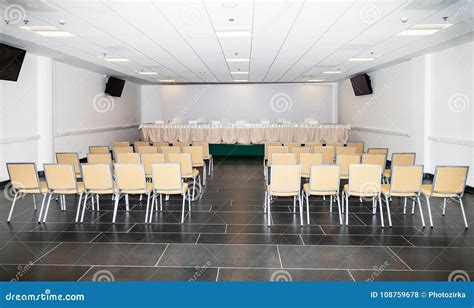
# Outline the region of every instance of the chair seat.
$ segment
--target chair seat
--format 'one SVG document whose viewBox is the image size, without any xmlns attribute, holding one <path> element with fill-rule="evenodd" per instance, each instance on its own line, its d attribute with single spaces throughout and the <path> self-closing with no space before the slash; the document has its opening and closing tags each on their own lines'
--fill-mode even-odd
<svg viewBox="0 0 474 308">
<path fill-rule="evenodd" d="M 198 169 L 193 169 L 193 174 L 191 175 L 183 175 L 183 178 L 194 178 L 198 176 L 200 175 L 198 174 L 200 174 Z"/>
<path fill-rule="evenodd" d="M 337 193 L 337 191 L 310 191 L 309 188 L 309 183 L 307 183 L 303 185 L 303 189 L 307 195 L 325 196 L 328 195 L 336 195 Z"/>
<path fill-rule="evenodd" d="M 435 193 L 437 192 L 432 193 L 432 185 L 430 184 L 426 184 L 421 186 L 421 193 L 429 197 L 435 197 L 444 198 L 457 197 L 458 195 L 454 193 Z"/>
<path fill-rule="evenodd" d="M 390 178 L 391 174 L 391 173 L 390 169 L 385 169 L 384 172 L 384 177 L 389 178 Z"/>
<path fill-rule="evenodd" d="M 191 165 L 194 167 L 201 167 L 199 168 L 204 167 L 204 162 L 200 163 L 198 163 Z"/>
<path fill-rule="evenodd" d="M 123 189 L 125 190 L 120 190 L 120 193 L 127 194 L 146 194 L 152 192 L 153 188 L 153 187 L 152 183 L 147 182 L 146 185 L 146 190 L 131 190 Z"/>
<path fill-rule="evenodd" d="M 342 180 L 348 180 L 348 175 L 341 175 L 340 178 Z"/>
<path fill-rule="evenodd" d="M 392 192 L 390 195 L 390 184 L 382 184 L 381 187 L 381 193 L 387 196 L 404 197 L 412 197 L 416 196 L 416 193 L 412 192 Z"/>
<path fill-rule="evenodd" d="M 212 158 L 212 156 L 210 153 L 209 156 L 204 156 L 203 158 L 204 160 L 208 160 Z"/>
<path fill-rule="evenodd" d="M 83 182 L 77 182 L 77 191 L 75 190 L 64 190 L 58 189 L 53 191 L 54 194 L 62 194 L 66 195 L 73 194 L 79 194 L 84 192 L 84 186 Z"/>
<path fill-rule="evenodd" d="M 349 195 L 349 184 L 345 184 L 343 190 L 344 188 L 344 192 L 350 196 L 365 197 L 374 197 L 378 196 L 378 194 L 377 192 L 367 193 L 361 192 L 357 192 L 351 191 Z"/>
<path fill-rule="evenodd" d="M 299 194 L 299 192 L 277 192 L 271 191 L 271 185 L 268 185 L 267 190 L 272 196 L 298 196 Z"/>
<path fill-rule="evenodd" d="M 117 192 L 117 186 L 115 182 L 114 183 L 114 188 L 112 189 L 104 189 L 100 190 L 94 189 L 87 190 L 88 193 L 95 194 L 113 194 L 116 190 Z"/>
<path fill-rule="evenodd" d="M 169 195 L 176 194 L 185 194 L 188 189 L 188 184 L 186 183 L 182 183 L 182 189 L 180 190 L 156 190 L 155 188 L 154 192 L 160 194 L 165 194 Z"/>
<path fill-rule="evenodd" d="M 39 188 L 27 189 L 18 189 L 19 193 L 26 194 L 30 193 L 31 194 L 47 193 L 48 191 L 47 185 L 45 181 L 40 181 L 40 186 Z"/>
</svg>

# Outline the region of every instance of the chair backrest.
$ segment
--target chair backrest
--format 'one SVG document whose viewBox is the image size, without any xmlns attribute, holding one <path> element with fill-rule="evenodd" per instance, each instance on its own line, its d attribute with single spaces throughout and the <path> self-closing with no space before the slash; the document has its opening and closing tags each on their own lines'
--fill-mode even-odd
<svg viewBox="0 0 474 308">
<path fill-rule="evenodd" d="M 84 188 L 88 191 L 93 191 L 94 193 L 98 193 L 101 191 L 107 192 L 106 191 L 114 190 L 114 186 L 112 170 L 110 164 L 89 164 L 83 164 L 81 165 L 83 177 Z"/>
<path fill-rule="evenodd" d="M 265 156 L 266 161 L 268 158 L 268 151 L 269 147 L 280 146 L 282 146 L 282 144 L 277 142 L 268 142 L 264 144 Z"/>
<path fill-rule="evenodd" d="M 145 154 L 141 154 L 141 160 L 144 166 L 146 176 L 148 176 L 148 177 L 152 175 L 152 165 L 154 164 L 165 163 L 165 159 L 164 154 L 160 153 L 143 153 Z"/>
<path fill-rule="evenodd" d="M 140 154 L 149 153 L 158 153 L 158 148 L 154 146 L 139 146 L 136 151 L 136 152 Z"/>
<path fill-rule="evenodd" d="M 272 167 L 272 171 L 270 177 L 271 188 L 271 192 L 286 193 L 292 193 L 299 194 L 300 189 L 301 185 L 301 166 L 297 165 L 276 165 Z"/>
<path fill-rule="evenodd" d="M 349 174 L 349 166 L 353 164 L 360 164 L 360 154 L 341 154 L 336 157 L 336 164 L 340 166 L 340 175 L 343 176 L 348 176 Z"/>
<path fill-rule="evenodd" d="M 114 149 L 113 150 L 114 156 L 115 158 L 116 153 L 134 153 L 133 147 L 131 146 L 116 146 L 112 148 Z"/>
<path fill-rule="evenodd" d="M 136 153 L 117 153 L 115 157 L 115 162 L 119 164 L 139 164 L 141 163 L 140 158 L 140 154 Z"/>
<path fill-rule="evenodd" d="M 87 156 L 87 162 L 90 164 L 111 164 L 112 162 L 112 158 L 110 153 L 106 153 L 98 154 L 89 153 Z"/>
<path fill-rule="evenodd" d="M 65 152 L 61 153 L 56 153 L 56 159 L 58 164 L 69 164 L 73 165 L 74 171 L 76 177 L 80 177 L 81 175 L 80 165 L 79 158 L 78 154 L 74 152 Z"/>
<path fill-rule="evenodd" d="M 181 153 L 181 148 L 176 146 L 168 146 L 166 147 L 161 147 L 161 150 L 162 152 L 165 156 L 165 161 L 169 162 L 168 161 L 168 155 L 171 153 Z"/>
<path fill-rule="evenodd" d="M 160 153 L 162 152 L 161 149 L 163 147 L 168 147 L 169 145 L 169 143 L 165 142 L 154 142 L 153 141 L 152 146 L 154 146 L 158 148 L 158 152 Z"/>
<path fill-rule="evenodd" d="M 309 176 L 311 166 L 314 165 L 319 165 L 323 163 L 323 154 L 321 153 L 301 153 L 300 155 L 299 162 L 301 166 L 301 171 L 302 175 L 307 176 Z"/>
<path fill-rule="evenodd" d="M 364 142 L 352 142 L 345 145 L 348 147 L 354 147 L 356 148 L 356 152 L 357 154 L 361 154 L 364 153 Z"/>
<path fill-rule="evenodd" d="M 469 169 L 469 166 L 437 166 L 434 177 L 432 189 L 434 193 L 439 193 L 456 194 L 461 195 L 464 193 L 466 181 Z"/>
<path fill-rule="evenodd" d="M 362 155 L 362 162 L 360 163 L 365 164 L 380 165 L 382 169 L 382 173 L 385 169 L 386 163 L 386 155 L 384 154 L 378 154 L 366 153 Z"/>
<path fill-rule="evenodd" d="M 115 175 L 117 187 L 120 190 L 132 191 L 141 192 L 146 192 L 146 180 L 144 168 L 142 164 L 114 164 Z"/>
<path fill-rule="evenodd" d="M 284 146 L 271 146 L 269 147 L 268 148 L 268 158 L 267 156 L 268 161 L 268 165 L 271 166 L 272 164 L 272 154 L 277 153 L 288 153 L 288 147 Z"/>
<path fill-rule="evenodd" d="M 174 191 L 182 189 L 181 167 L 179 163 L 162 163 L 160 164 L 152 164 L 152 181 L 154 190 L 165 191 Z"/>
<path fill-rule="evenodd" d="M 287 142 L 283 142 L 283 146 L 289 147 L 288 148 L 289 152 L 291 152 L 291 149 L 294 147 L 301 147 L 302 144 L 301 143 Z"/>
<path fill-rule="evenodd" d="M 176 147 L 183 147 L 191 145 L 189 144 L 191 143 L 179 142 L 175 142 L 171 144 L 173 145 L 171 146 Z"/>
<path fill-rule="evenodd" d="M 313 148 L 313 152 L 318 153 L 322 153 L 323 155 L 323 163 L 326 164 L 332 164 L 334 160 L 334 155 L 335 155 L 334 151 L 334 147 L 330 146 L 319 146 Z"/>
<path fill-rule="evenodd" d="M 204 159 L 208 159 L 210 158 L 209 143 L 207 142 L 193 142 L 192 146 L 201 146 L 203 149 L 203 153 Z"/>
<path fill-rule="evenodd" d="M 383 154 L 388 155 L 388 153 L 389 149 L 387 148 L 369 148 L 367 152 L 367 153 L 372 154 Z"/>
<path fill-rule="evenodd" d="M 347 147 L 341 146 L 343 147 L 336 147 L 336 156 L 340 154 L 357 154 L 356 152 L 356 148 L 354 147 Z"/>
<path fill-rule="evenodd" d="M 118 142 L 113 142 L 112 145 L 113 149 L 115 147 L 126 147 L 130 146 L 130 143 L 127 141 L 120 141 Z"/>
<path fill-rule="evenodd" d="M 310 171 L 310 175 L 309 186 L 310 192 L 326 192 L 329 194 L 336 194 L 339 192 L 340 178 L 340 167 L 337 165 L 329 165 L 326 164 L 322 165 L 312 165 Z"/>
<path fill-rule="evenodd" d="M 290 149 L 289 149 L 291 153 L 298 153 L 296 154 L 303 153 L 310 153 L 312 149 L 311 147 L 305 146 L 306 147 L 299 146 L 295 146 Z"/>
<path fill-rule="evenodd" d="M 47 184 L 49 190 L 54 192 L 55 191 L 77 191 L 77 183 L 75 174 L 73 166 L 70 164 L 44 164 L 44 171 Z"/>
<path fill-rule="evenodd" d="M 344 143 L 326 143 L 325 146 L 333 146 L 335 148 L 339 147 L 343 147 L 344 145 Z"/>
<path fill-rule="evenodd" d="M 193 174 L 192 167 L 192 158 L 190 153 L 169 153 L 168 156 L 168 161 L 166 162 L 173 163 L 179 163 L 181 166 L 181 174 L 183 178 L 191 178 Z"/>
<path fill-rule="evenodd" d="M 7 168 L 9 175 L 10 181 L 13 188 L 18 190 L 29 189 L 39 189 L 40 184 L 36 168 L 35 163 L 7 163 Z"/>
<path fill-rule="evenodd" d="M 349 195 L 356 193 L 361 196 L 367 197 L 371 197 L 378 196 L 381 190 L 381 180 L 380 175 L 382 171 L 380 165 L 371 165 L 353 164 L 349 166 L 349 177 L 348 181 Z"/>
<path fill-rule="evenodd" d="M 416 153 L 392 153 L 391 165 L 414 165 L 416 160 Z"/>
<path fill-rule="evenodd" d="M 392 169 L 392 175 L 390 188 L 391 192 L 398 193 L 419 193 L 421 188 L 423 177 L 423 166 L 419 165 L 404 166 L 400 165 L 395 165 Z"/>
<path fill-rule="evenodd" d="M 106 154 L 110 153 L 109 147 L 107 146 L 89 146 L 89 153 L 94 154 Z"/>
<path fill-rule="evenodd" d="M 288 165 L 297 164 L 297 158 L 296 153 L 273 153 L 271 159 L 272 163 L 272 167 L 274 165 Z"/>
<path fill-rule="evenodd" d="M 138 148 L 148 146 L 150 146 L 150 142 L 142 141 L 136 141 L 135 140 L 134 145 L 135 152 L 138 152 Z"/>
<path fill-rule="evenodd" d="M 205 165 L 204 164 L 204 151 L 202 147 L 200 146 L 185 146 L 187 147 L 182 147 L 182 152 L 185 153 L 190 153 L 191 155 L 192 161 L 192 165 L 197 167 Z"/>
<path fill-rule="evenodd" d="M 315 147 L 319 147 L 323 145 L 322 142 L 308 142 L 303 144 L 305 145 L 303 146 L 307 147 L 311 147 L 311 148 Z"/>
</svg>

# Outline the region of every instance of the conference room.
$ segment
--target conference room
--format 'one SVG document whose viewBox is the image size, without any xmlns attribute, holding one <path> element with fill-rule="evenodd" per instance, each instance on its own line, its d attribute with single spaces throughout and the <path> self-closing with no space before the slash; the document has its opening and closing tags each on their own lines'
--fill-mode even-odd
<svg viewBox="0 0 474 308">
<path fill-rule="evenodd" d="M 473 1 L 348 0 L 344 1 L 213 1 L 5 1 L 0 2 L 2 16 L 0 45 L 0 281 L 72 281 L 76 282 L 137 281 L 223 282 L 228 281 L 288 282 L 347 281 L 468 281 L 474 277 L 474 208 Z"/>
</svg>

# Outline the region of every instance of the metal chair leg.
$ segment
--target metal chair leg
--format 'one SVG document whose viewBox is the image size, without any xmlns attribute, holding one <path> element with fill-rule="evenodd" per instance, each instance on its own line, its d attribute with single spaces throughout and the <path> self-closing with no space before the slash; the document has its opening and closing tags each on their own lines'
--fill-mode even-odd
<svg viewBox="0 0 474 308">
<path fill-rule="evenodd" d="M 37 210 L 37 206 L 36 201 L 35 194 L 32 194 L 33 202 L 34 210 L 36 211 Z"/>
<path fill-rule="evenodd" d="M 296 213 L 296 196 L 294 196 L 293 205 L 293 213 Z"/>
<path fill-rule="evenodd" d="M 298 194 L 299 207 L 300 213 L 300 225 L 303 226 L 303 209 L 302 198 L 300 194 Z"/>
<path fill-rule="evenodd" d="M 163 207 L 162 194 L 160 194 L 160 212 L 164 211 L 163 210 Z"/>
<path fill-rule="evenodd" d="M 406 212 L 407 202 L 407 197 L 404 197 L 404 204 L 403 213 L 405 216 Z"/>
<path fill-rule="evenodd" d="M 47 216 L 51 200 L 53 194 L 51 193 L 49 196 L 45 211 L 43 219 L 43 221 L 41 222 L 45 223 Z"/>
<path fill-rule="evenodd" d="M 96 197 L 97 211 L 100 211 L 100 204 L 99 201 L 100 203 L 99 199 L 100 199 L 98 194 L 97 193 Z"/>
<path fill-rule="evenodd" d="M 430 221 L 430 225 L 432 229 L 433 228 L 433 224 L 431 211 L 429 197 L 427 196 L 425 196 L 427 203 L 428 212 Z"/>
<path fill-rule="evenodd" d="M 330 213 L 332 213 L 333 203 L 333 197 L 331 194 L 330 199 Z"/>
<path fill-rule="evenodd" d="M 389 226 L 392 227 L 392 223 L 390 209 L 390 204 L 387 196 L 385 196 L 386 202 L 386 206 L 389 223 Z M 379 198 L 380 200 L 380 197 Z"/>
<path fill-rule="evenodd" d="M 149 223 L 148 220 L 149 213 L 150 197 L 150 193 L 148 193 L 147 196 L 146 212 L 145 219 L 145 223 Z M 151 214 L 150 215 L 151 217 Z"/>
<path fill-rule="evenodd" d="M 17 198 L 18 194 L 18 192 L 15 192 L 14 198 L 12 203 L 11 207 L 7 221 L 8 222 L 10 222 L 11 218 L 14 208 Z"/>
<path fill-rule="evenodd" d="M 270 193 L 267 195 L 268 199 L 267 203 L 268 207 L 268 211 L 267 224 L 269 228 L 271 225 L 271 198 Z"/>
<path fill-rule="evenodd" d="M 127 194 L 125 194 L 126 209 L 127 213 L 129 210 L 129 195 Z"/>
<path fill-rule="evenodd" d="M 346 218 L 345 216 L 346 220 L 346 225 L 348 225 L 349 211 L 349 205 L 348 207 L 349 201 L 348 203 L 349 199 L 348 201 L 349 195 L 347 194 L 345 194 L 346 198 L 346 213 L 345 211 Z"/>
<path fill-rule="evenodd" d="M 84 219 L 84 216 L 86 208 L 86 203 L 84 203 L 84 205 L 82 209 L 81 222 L 82 223 Z M 91 198 L 94 199 L 94 196 L 91 195 Z M 81 200 L 82 194 L 81 192 L 80 198 Z M 80 199 L 79 202 L 80 204 Z"/>
<path fill-rule="evenodd" d="M 384 227 L 384 223 L 383 210 L 382 203 L 379 197 L 379 206 L 380 212 L 381 224 L 382 228 Z M 377 198 L 372 197 L 374 198 L 376 203 L 377 203 Z"/>
<path fill-rule="evenodd" d="M 116 193 L 115 199 L 114 210 L 113 214 L 113 218 L 112 223 L 114 224 L 116 220 L 116 218 L 118 207 L 120 197 L 120 193 L 118 193 L 117 195 Z"/>
<path fill-rule="evenodd" d="M 79 214 L 81 210 L 81 204 L 83 193 L 81 193 L 79 197 L 78 208 L 77 206 L 77 211 L 75 219 L 75 223 L 78 223 L 79 221 Z M 85 208 L 85 203 L 83 207 Z M 87 196 L 87 193 L 84 195 Z"/>
<path fill-rule="evenodd" d="M 310 222 L 309 207 L 309 195 L 305 193 L 306 197 L 306 201 L 307 213 L 307 223 L 309 226 Z"/>
<path fill-rule="evenodd" d="M 335 196 L 337 202 L 338 208 L 339 219 L 340 225 L 343 225 L 342 218 L 341 207 L 340 200 L 338 195 Z"/>
<path fill-rule="evenodd" d="M 417 198 L 418 205 L 421 218 L 422 222 L 422 225 L 424 229 L 425 227 L 425 222 L 422 208 L 421 201 L 419 197 L 420 196 L 415 197 Z"/>
<path fill-rule="evenodd" d="M 459 201 L 463 217 L 465 225 L 465 228 L 468 229 L 468 223 L 466 217 L 464 208 L 463 203 L 461 198 L 459 196 Z"/>
<path fill-rule="evenodd" d="M 442 215 L 445 216 L 446 206 L 446 198 L 443 198 L 443 202 Z"/>
<path fill-rule="evenodd" d="M 267 191 L 265 191 L 264 196 L 264 213 L 267 213 Z"/>
<path fill-rule="evenodd" d="M 185 205 L 185 194 L 182 194 L 183 199 L 182 202 L 182 210 L 181 223 L 184 223 L 184 219 Z"/>
</svg>

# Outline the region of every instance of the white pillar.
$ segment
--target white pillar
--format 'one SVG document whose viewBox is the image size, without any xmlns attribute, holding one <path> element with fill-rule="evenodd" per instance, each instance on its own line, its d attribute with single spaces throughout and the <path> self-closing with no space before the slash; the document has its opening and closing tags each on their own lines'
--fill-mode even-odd
<svg viewBox="0 0 474 308">
<path fill-rule="evenodd" d="M 54 108 L 53 77 L 54 79 L 53 70 L 53 59 L 46 57 L 38 56 L 37 67 L 38 74 L 37 75 L 37 81 L 38 109 L 37 113 L 38 125 L 38 133 L 40 137 L 38 144 L 38 157 L 37 164 L 38 170 L 43 170 L 43 163 L 50 163 L 54 162 Z"/>
</svg>

